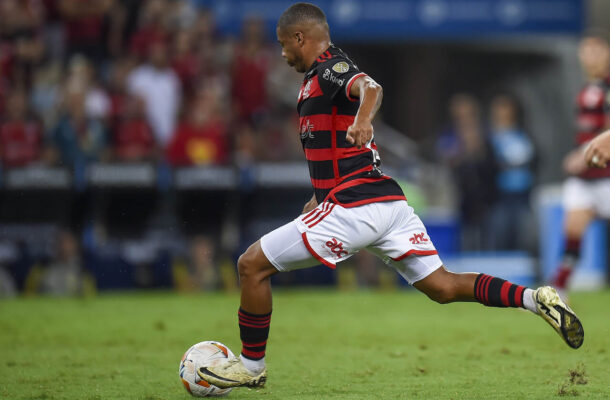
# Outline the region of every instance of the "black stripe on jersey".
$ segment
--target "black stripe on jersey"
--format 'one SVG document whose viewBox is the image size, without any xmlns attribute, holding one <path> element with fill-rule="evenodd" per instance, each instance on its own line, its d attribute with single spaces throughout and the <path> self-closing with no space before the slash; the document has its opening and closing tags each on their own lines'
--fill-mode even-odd
<svg viewBox="0 0 610 400">
<path fill-rule="evenodd" d="M 339 176 L 343 176 L 371 165 L 373 164 L 373 157 L 372 152 L 366 152 L 368 153 L 361 154 L 351 157 L 340 159 L 338 161 Z"/>
<path fill-rule="evenodd" d="M 309 172 L 311 177 L 315 179 L 330 179 L 334 178 L 333 160 L 327 161 L 308 161 Z"/>
<path fill-rule="evenodd" d="M 304 147 L 311 149 L 315 149 L 332 148 L 331 131 L 312 131 L 312 133 L 315 137 L 315 140 L 305 140 Z M 347 141 L 346 136 L 347 131 L 336 131 L 336 148 L 350 148 L 355 145 Z"/>
<path fill-rule="evenodd" d="M 329 98 L 326 96 L 316 96 L 318 97 L 308 98 L 302 101 L 296 106 L 300 116 L 304 116 L 316 114 L 328 114 L 333 104 L 329 103 Z M 341 115 L 351 115 L 355 116 L 358 110 L 359 104 L 360 103 L 350 102 L 341 107 Z"/>
<path fill-rule="evenodd" d="M 347 141 L 346 137 L 347 131 L 337 131 L 336 134 L 336 147 L 339 148 L 347 148 L 354 147 L 354 144 L 351 143 Z"/>
<path fill-rule="evenodd" d="M 305 148 L 314 149 L 323 149 L 332 148 L 331 131 L 312 131 L 312 135 L 314 135 L 316 139 L 309 139 L 305 141 L 304 146 Z"/>
<path fill-rule="evenodd" d="M 318 189 L 314 188 L 314 193 L 316 197 L 317 202 L 320 204 L 324 201 L 332 189 Z"/>
<path fill-rule="evenodd" d="M 340 203 L 349 204 L 364 199 L 388 196 L 403 196 L 404 194 L 399 185 L 392 179 L 386 179 L 375 182 L 362 184 L 338 191 L 334 196 Z"/>
</svg>

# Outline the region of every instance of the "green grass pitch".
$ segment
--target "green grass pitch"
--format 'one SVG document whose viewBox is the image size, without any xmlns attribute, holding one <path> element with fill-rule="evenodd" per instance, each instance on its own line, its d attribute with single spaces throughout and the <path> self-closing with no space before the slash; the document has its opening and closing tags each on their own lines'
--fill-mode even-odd
<svg viewBox="0 0 610 400">
<path fill-rule="evenodd" d="M 578 350 L 569 349 L 543 320 L 522 310 L 489 308 L 476 304 L 437 305 L 415 291 L 378 292 L 339 292 L 332 290 L 301 290 L 275 292 L 273 317 L 267 355 L 269 374 L 267 386 L 262 390 L 235 389 L 228 399 L 550 399 L 559 398 L 610 399 L 610 291 L 572 294 L 572 305 L 583 321 L 586 334 L 584 346 Z M 220 340 L 238 354 L 240 348 L 236 319 L 238 294 L 185 296 L 168 293 L 106 294 L 92 299 L 21 299 L 0 301 L 0 398 L 9 400 L 66 399 L 130 399 L 153 400 L 190 398 L 177 377 L 178 364 L 184 350 L 200 340 Z"/>
</svg>

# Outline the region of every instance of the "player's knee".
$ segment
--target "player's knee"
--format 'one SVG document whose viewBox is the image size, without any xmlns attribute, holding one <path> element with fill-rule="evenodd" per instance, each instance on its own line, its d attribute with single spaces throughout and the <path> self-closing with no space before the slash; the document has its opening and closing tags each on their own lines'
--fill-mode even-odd
<svg viewBox="0 0 610 400">
<path fill-rule="evenodd" d="M 251 256 L 245 251 L 238 259 L 237 265 L 240 281 L 242 282 L 245 280 L 253 278 L 255 274 L 255 265 Z"/>
<path fill-rule="evenodd" d="M 241 255 L 238 259 L 237 265 L 240 282 L 249 281 L 261 281 L 270 276 L 275 270 L 264 265 L 257 256 L 256 252 L 252 246 L 246 252 Z"/>
</svg>

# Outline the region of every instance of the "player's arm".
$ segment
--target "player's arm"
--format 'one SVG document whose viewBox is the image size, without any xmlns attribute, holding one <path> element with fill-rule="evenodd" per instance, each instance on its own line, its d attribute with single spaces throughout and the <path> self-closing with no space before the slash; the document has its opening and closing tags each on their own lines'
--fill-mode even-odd
<svg viewBox="0 0 610 400">
<path fill-rule="evenodd" d="M 357 78 L 351 85 L 349 92 L 350 97 L 360 99 L 360 105 L 353 123 L 347 130 L 347 141 L 360 148 L 372 139 L 373 131 L 372 121 L 382 103 L 383 91 L 381 86 L 366 74 Z"/>
<path fill-rule="evenodd" d="M 589 143 L 585 149 L 585 159 L 588 164 L 597 167 L 602 168 L 606 167 L 607 162 L 610 161 L 610 129 L 597 136 Z"/>
<path fill-rule="evenodd" d="M 317 200 L 316 199 L 315 194 L 314 194 L 311 199 L 307 202 L 303 208 L 302 214 L 304 214 L 312 210 L 318 206 Z"/>
</svg>

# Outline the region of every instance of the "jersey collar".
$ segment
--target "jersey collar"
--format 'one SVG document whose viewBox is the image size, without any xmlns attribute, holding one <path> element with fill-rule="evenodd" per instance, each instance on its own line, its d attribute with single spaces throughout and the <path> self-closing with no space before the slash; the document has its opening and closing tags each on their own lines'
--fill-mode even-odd
<svg viewBox="0 0 610 400">
<path fill-rule="evenodd" d="M 341 53 L 341 50 L 332 43 L 331 43 L 329 47 L 323 52 L 319 55 L 311 66 L 305 74 L 304 81 L 306 81 L 311 78 L 314 74 L 318 65 L 322 63 L 336 55 Z"/>
</svg>

